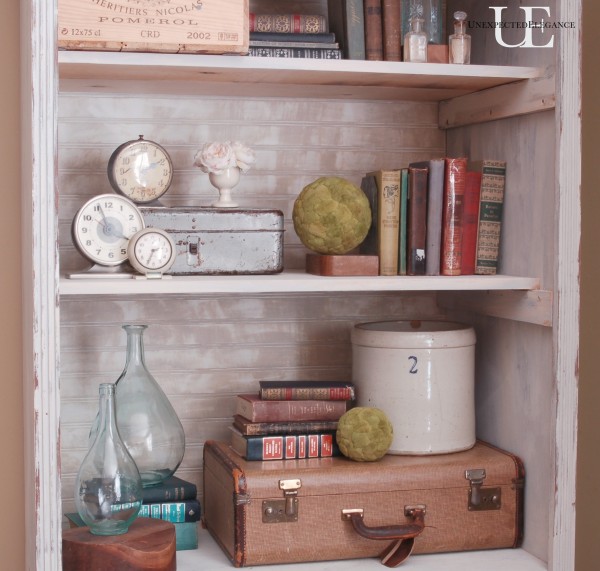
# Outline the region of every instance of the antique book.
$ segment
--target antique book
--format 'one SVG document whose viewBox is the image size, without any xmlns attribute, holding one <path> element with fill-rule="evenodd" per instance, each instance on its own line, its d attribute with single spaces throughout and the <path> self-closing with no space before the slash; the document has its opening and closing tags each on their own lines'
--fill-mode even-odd
<svg viewBox="0 0 600 571">
<path fill-rule="evenodd" d="M 380 170 L 368 173 L 375 177 L 377 193 L 376 198 L 377 225 L 377 251 L 379 258 L 379 275 L 390 276 L 398 274 L 398 259 L 400 212 L 400 170 Z M 373 199 L 369 198 L 370 204 Z"/>
<path fill-rule="evenodd" d="M 415 165 L 411 163 L 408 168 L 408 193 L 407 248 L 407 275 L 425 275 L 426 257 L 427 204 L 428 167 Z"/>
<path fill-rule="evenodd" d="M 478 222 L 480 199 L 481 172 L 468 170 L 466 174 L 466 180 L 464 200 L 462 230 L 463 234 L 462 239 L 461 275 L 471 275 L 475 273 L 475 262 Z"/>
<path fill-rule="evenodd" d="M 383 51 L 383 59 L 387 61 L 401 61 L 401 0 L 381 0 L 382 8 Z"/>
<path fill-rule="evenodd" d="M 365 60 L 365 41 L 364 18 L 364 9 L 363 0 L 328 0 L 328 11 L 329 29 L 335 36 L 340 45 L 344 59 Z"/>
<path fill-rule="evenodd" d="M 290 47 L 263 47 L 250 46 L 248 56 L 259 57 L 297 58 L 322 59 L 341 59 L 341 50 L 330 48 L 312 48 Z"/>
<path fill-rule="evenodd" d="M 195 498 L 178 502 L 169 502 L 143 503 L 139 513 L 139 517 L 149 517 L 169 521 L 173 523 L 196 522 L 200 520 L 201 510 L 199 501 Z"/>
<path fill-rule="evenodd" d="M 408 168 L 403 168 L 401 171 L 400 208 L 399 242 L 398 251 L 399 249 L 398 274 L 401 275 L 407 275 L 407 222 L 408 200 Z"/>
<path fill-rule="evenodd" d="M 291 34 L 275 32 L 251 32 L 249 39 L 250 43 L 257 41 L 284 42 L 308 42 L 315 43 L 332 44 L 336 43 L 336 39 L 335 34 L 327 32 L 311 34 L 307 33 L 301 33 Z"/>
<path fill-rule="evenodd" d="M 338 424 L 338 420 L 328 421 L 292 421 L 270 422 L 252 422 L 243 417 L 238 415 L 234 415 L 233 420 L 233 427 L 237 429 L 241 434 L 248 435 L 298 434 L 324 432 L 335 431 Z"/>
<path fill-rule="evenodd" d="M 338 43 L 309 42 L 301 41 L 278 41 L 256 40 L 252 40 L 249 45 L 252 47 L 274 47 L 283 48 L 287 47 L 296 48 L 300 48 L 339 49 L 340 47 Z"/>
<path fill-rule="evenodd" d="M 355 388 L 352 383 L 344 381 L 259 381 L 259 394 L 261 399 L 266 400 L 353 400 L 355 397 Z"/>
<path fill-rule="evenodd" d="M 382 18 L 381 0 L 364 0 L 365 39 L 365 60 L 378 61 L 383 60 L 383 41 Z"/>
<path fill-rule="evenodd" d="M 320 420 L 338 420 L 346 412 L 348 401 L 330 401 L 318 400 L 296 401 L 269 401 L 263 400 L 256 394 L 241 394 L 236 396 L 236 406 L 235 413 L 253 422 L 307 421 Z"/>
<path fill-rule="evenodd" d="M 427 253 L 425 275 L 440 275 L 442 220 L 443 198 L 445 163 L 444 158 L 440 159 L 433 159 L 429 161 L 428 193 L 427 204 L 427 232 L 426 249 Z"/>
<path fill-rule="evenodd" d="M 503 213 L 503 207 L 505 188 L 506 162 L 501 160 L 483 160 L 472 163 L 472 169 L 481 172 L 482 176 L 480 191 L 480 199 L 475 270 L 475 274 L 496 274 L 497 271 Z"/>
<path fill-rule="evenodd" d="M 306 33 L 318 33 L 327 31 L 327 22 L 325 16 L 314 14 L 261 14 L 249 13 L 249 31 L 254 32 L 258 31 L 265 32 Z"/>
<path fill-rule="evenodd" d="M 444 182 L 445 161 L 444 158 L 440 158 L 414 163 L 413 166 L 428 167 L 427 196 L 426 248 L 425 275 L 440 275 L 440 267 L 441 237 Z"/>
<path fill-rule="evenodd" d="M 144 487 L 142 492 L 143 496 L 143 503 L 148 503 L 168 501 L 180 501 L 190 499 L 195 499 L 197 496 L 197 488 L 195 484 L 175 476 L 171 476 L 160 484 L 150 487 Z"/>
<path fill-rule="evenodd" d="M 246 436 L 238 432 L 235 428 L 231 427 L 231 448 L 247 460 L 257 461 L 280 460 L 313 458 L 339 456 L 340 452 L 336 442 L 335 432 L 295 435 L 284 434 L 259 436 Z"/>
<path fill-rule="evenodd" d="M 467 164 L 467 158 L 446 158 L 444 194 L 444 201 L 442 219 L 441 275 L 451 276 L 460 275 L 461 271 L 462 243 L 462 230 L 464 198 Z"/>
</svg>

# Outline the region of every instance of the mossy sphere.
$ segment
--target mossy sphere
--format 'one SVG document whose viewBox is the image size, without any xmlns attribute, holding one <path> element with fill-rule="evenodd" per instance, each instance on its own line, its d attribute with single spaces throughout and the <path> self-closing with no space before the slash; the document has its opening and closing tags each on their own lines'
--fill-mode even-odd
<svg viewBox="0 0 600 571">
<path fill-rule="evenodd" d="M 303 244 L 312 251 L 322 254 L 346 254 L 363 242 L 371 225 L 371 209 L 365 193 L 358 187 L 346 179 L 331 176 L 319 178 L 305 187 L 295 201 L 292 214 L 295 231 Z"/>
<path fill-rule="evenodd" d="M 385 413 L 381 409 L 370 407 L 356 407 L 343 414 L 338 423 L 336 438 L 339 447 L 342 454 L 356 461 L 376 461 L 383 457 L 387 452 L 392 442 L 393 436 L 393 427 Z"/>
</svg>

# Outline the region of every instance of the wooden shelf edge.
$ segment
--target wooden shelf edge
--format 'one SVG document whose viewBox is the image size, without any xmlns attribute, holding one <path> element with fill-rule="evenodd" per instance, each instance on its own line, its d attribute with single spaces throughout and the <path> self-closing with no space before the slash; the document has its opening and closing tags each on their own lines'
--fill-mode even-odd
<svg viewBox="0 0 600 571">
<path fill-rule="evenodd" d="M 58 51 L 58 66 L 62 92 L 89 91 L 106 92 L 130 89 L 131 83 L 145 87 L 145 92 L 200 93 L 209 95 L 246 93 L 286 97 L 315 97 L 411 99 L 438 101 L 525 79 L 539 78 L 543 70 L 533 67 L 471 65 L 465 66 L 432 63 L 426 64 L 348 60 L 324 60 L 178 54 L 163 54 L 115 52 Z"/>
<path fill-rule="evenodd" d="M 310 293 L 420 291 L 476 291 L 499 290 L 536 290 L 540 287 L 538 278 L 495 275 L 497 276 L 391 276 L 330 277 L 310 275 L 302 271 L 287 271 L 274 275 L 198 276 L 176 276 L 169 279 L 156 279 L 150 280 L 126 278 L 96 278 L 70 279 L 64 276 L 60 281 L 60 297 L 95 295 L 196 295 L 213 294 Z"/>
<path fill-rule="evenodd" d="M 473 312 L 483 315 L 513 320 L 552 328 L 553 322 L 553 298 L 552 291 L 539 289 L 528 291 L 480 291 L 465 293 L 456 293 L 452 295 L 443 292 L 438 295 L 438 304 L 445 309 Z"/>
</svg>

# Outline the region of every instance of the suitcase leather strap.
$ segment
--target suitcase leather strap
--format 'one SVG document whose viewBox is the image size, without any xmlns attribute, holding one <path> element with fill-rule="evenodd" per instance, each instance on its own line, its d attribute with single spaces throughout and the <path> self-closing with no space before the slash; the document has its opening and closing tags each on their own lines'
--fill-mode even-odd
<svg viewBox="0 0 600 571">
<path fill-rule="evenodd" d="M 424 505 L 417 507 L 405 508 L 405 515 L 411 518 L 412 522 L 406 524 L 372 527 L 365 525 L 363 517 L 363 510 L 344 510 L 343 515 L 350 520 L 355 531 L 364 538 L 377 540 L 393 540 L 380 555 L 381 562 L 388 567 L 396 567 L 408 558 L 414 546 L 414 538 L 422 532 L 425 525 L 424 521 L 425 511 Z"/>
</svg>

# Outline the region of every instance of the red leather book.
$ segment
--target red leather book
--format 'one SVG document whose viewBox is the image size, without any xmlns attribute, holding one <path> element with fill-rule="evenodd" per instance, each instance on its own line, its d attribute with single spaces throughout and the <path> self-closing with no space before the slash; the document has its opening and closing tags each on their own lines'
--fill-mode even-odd
<svg viewBox="0 0 600 571">
<path fill-rule="evenodd" d="M 452 276 L 461 275 L 462 239 L 462 228 L 464 199 L 467 165 L 467 158 L 446 158 L 443 213 L 442 214 L 442 235 L 441 266 L 440 271 L 441 275 Z"/>
<path fill-rule="evenodd" d="M 349 401 L 341 400 L 335 401 L 329 400 L 275 401 L 261 400 L 258 394 L 243 394 L 237 396 L 235 413 L 253 422 L 268 422 L 322 420 L 338 420 L 346 412 Z"/>
<path fill-rule="evenodd" d="M 365 39 L 365 50 L 366 60 L 377 61 L 383 60 L 383 32 L 382 13 L 381 0 L 364 0 Z"/>
<path fill-rule="evenodd" d="M 463 220 L 462 254 L 461 265 L 461 275 L 471 275 L 475 273 L 475 264 L 480 197 L 481 177 L 481 172 L 467 171 L 466 176 L 466 182 L 464 199 Z"/>
</svg>

